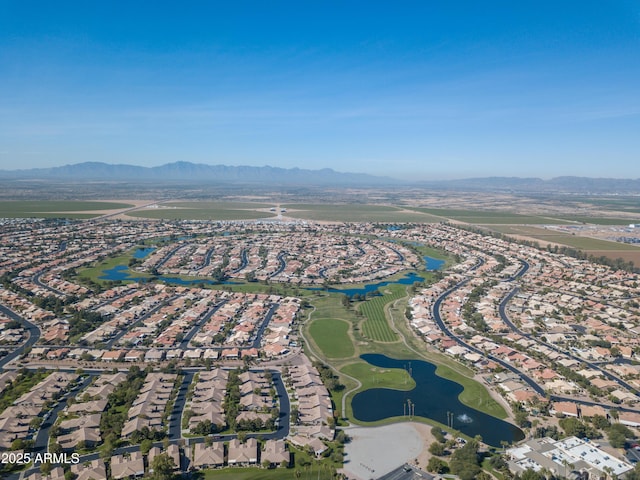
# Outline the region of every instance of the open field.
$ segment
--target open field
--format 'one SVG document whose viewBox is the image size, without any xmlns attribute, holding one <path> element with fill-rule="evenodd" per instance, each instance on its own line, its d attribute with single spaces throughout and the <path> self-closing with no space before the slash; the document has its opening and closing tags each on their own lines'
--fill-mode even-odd
<svg viewBox="0 0 640 480">
<path fill-rule="evenodd" d="M 355 352 L 353 344 L 348 334 L 349 324 L 347 321 L 331 318 L 326 318 L 322 319 L 316 319 L 309 327 L 309 332 L 316 344 L 328 358 L 348 358 L 353 356 Z"/>
<path fill-rule="evenodd" d="M 0 218 L 66 218 L 81 219 L 97 217 L 109 211 L 130 208 L 135 205 L 124 203 L 93 201 L 0 201 Z"/>
<path fill-rule="evenodd" d="M 251 210 L 276 208 L 276 204 L 265 203 L 261 203 L 229 201 L 223 201 L 179 202 L 164 202 L 159 205 L 180 208 L 195 209 L 218 210 Z"/>
<path fill-rule="evenodd" d="M 406 210 L 396 207 L 377 205 L 363 205 L 359 204 L 351 205 L 309 204 L 289 204 L 281 206 L 288 210 L 284 213 L 287 217 L 320 221 L 363 222 L 421 222 L 428 223 L 441 221 L 442 219 L 420 212 Z"/>
<path fill-rule="evenodd" d="M 588 216 L 590 217 L 582 216 L 566 215 L 558 216 L 560 217 L 568 222 L 583 224 L 606 225 L 627 225 L 631 223 L 635 223 L 640 222 L 640 213 L 636 219 L 631 218 L 605 217 Z"/>
<path fill-rule="evenodd" d="M 533 215 L 523 215 L 506 212 L 485 211 L 454 209 L 440 209 L 413 207 L 411 209 L 438 217 L 440 220 L 447 219 L 473 224 L 530 224 L 534 225 L 541 224 L 560 224 L 571 223 L 564 220 L 552 217 Z"/>
<path fill-rule="evenodd" d="M 220 220 L 224 221 L 229 220 L 251 220 L 265 218 L 274 218 L 276 215 L 270 212 L 262 212 L 255 210 L 251 210 L 226 208 L 220 203 L 220 207 L 212 208 L 181 208 L 172 206 L 164 208 L 146 209 L 129 212 L 127 216 L 139 218 L 174 220 Z"/>
<path fill-rule="evenodd" d="M 583 236 L 560 233 L 556 231 L 547 229 L 529 226 L 492 226 L 492 230 L 505 234 L 540 242 L 542 246 L 549 244 L 565 245 L 583 250 L 588 254 L 596 257 L 603 256 L 615 259 L 622 258 L 627 261 L 632 261 L 636 265 L 640 265 L 640 246 L 626 243 L 616 242 L 599 239 Z"/>
<path fill-rule="evenodd" d="M 622 251 L 600 250 L 589 250 L 588 254 L 596 257 L 605 256 L 614 259 L 622 258 L 624 260 L 633 262 L 635 266 L 640 266 L 640 247 L 636 247 L 636 251 Z"/>
</svg>

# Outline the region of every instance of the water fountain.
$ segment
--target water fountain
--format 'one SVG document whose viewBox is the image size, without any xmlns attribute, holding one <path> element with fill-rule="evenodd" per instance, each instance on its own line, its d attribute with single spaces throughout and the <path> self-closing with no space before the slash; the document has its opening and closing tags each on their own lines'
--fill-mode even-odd
<svg viewBox="0 0 640 480">
<path fill-rule="evenodd" d="M 458 421 L 459 421 L 466 424 L 473 422 L 473 419 L 465 413 L 461 414 L 456 417 Z"/>
</svg>

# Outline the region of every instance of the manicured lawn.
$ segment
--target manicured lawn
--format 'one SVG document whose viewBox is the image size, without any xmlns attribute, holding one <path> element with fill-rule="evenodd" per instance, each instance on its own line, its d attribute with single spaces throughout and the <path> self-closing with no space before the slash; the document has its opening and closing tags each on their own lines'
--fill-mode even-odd
<svg viewBox="0 0 640 480">
<path fill-rule="evenodd" d="M 440 376 L 456 382 L 462 385 L 464 389 L 459 398 L 461 402 L 483 412 L 495 417 L 503 419 L 508 417 L 503 407 L 487 393 L 486 389 L 483 385 L 468 377 L 462 375 L 445 365 L 439 364 L 436 370 L 436 374 Z"/>
<path fill-rule="evenodd" d="M 291 468 L 281 468 L 269 469 L 255 468 L 227 468 L 216 470 L 204 470 L 203 473 L 206 480 L 256 480 L 292 480 L 296 479 L 295 473 L 295 469 Z"/>
<path fill-rule="evenodd" d="M 349 323 L 342 320 L 330 318 L 313 320 L 309 328 L 309 332 L 316 344 L 328 358 L 345 358 L 353 356 L 355 352 L 353 344 L 348 334 Z"/>
<path fill-rule="evenodd" d="M 395 289 L 394 293 L 381 296 L 375 297 L 359 305 L 359 310 L 367 317 L 362 326 L 364 335 L 373 341 L 384 342 L 393 342 L 399 340 L 396 334 L 390 327 L 385 312 L 385 305 L 405 295 L 404 291 Z"/>
<path fill-rule="evenodd" d="M 362 390 L 366 390 L 372 388 L 386 388 L 405 391 L 415 388 L 415 382 L 405 369 L 387 369 L 374 366 L 362 360 L 349 364 L 343 367 L 340 371 L 344 373 L 359 379 L 363 385 Z"/>
</svg>

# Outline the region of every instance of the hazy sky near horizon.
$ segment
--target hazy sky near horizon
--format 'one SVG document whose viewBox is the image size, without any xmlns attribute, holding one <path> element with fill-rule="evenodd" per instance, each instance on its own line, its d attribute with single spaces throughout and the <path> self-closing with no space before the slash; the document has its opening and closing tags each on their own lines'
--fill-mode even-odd
<svg viewBox="0 0 640 480">
<path fill-rule="evenodd" d="M 151 166 L 177 161 L 213 164 L 323 168 L 420 180 L 485 176 L 533 176 L 545 178 L 562 175 L 640 178 L 640 4 L 637 0 L 529 1 L 275 1 L 95 2 L 0 0 L 0 169 L 46 167 L 90 161 Z"/>
</svg>

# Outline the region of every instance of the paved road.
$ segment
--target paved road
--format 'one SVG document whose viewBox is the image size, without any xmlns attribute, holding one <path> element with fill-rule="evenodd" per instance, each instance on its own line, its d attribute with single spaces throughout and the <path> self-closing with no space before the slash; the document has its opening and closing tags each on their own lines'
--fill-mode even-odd
<svg viewBox="0 0 640 480">
<path fill-rule="evenodd" d="M 169 427 L 169 443 L 182 445 L 184 442 L 187 446 L 197 443 L 205 443 L 205 437 L 181 438 L 180 421 L 186 400 L 186 392 L 195 374 L 200 369 L 187 369 L 182 383 L 172 411 Z M 249 433 L 247 437 L 260 437 L 265 440 L 276 439 L 283 439 L 289 435 L 290 427 L 290 401 L 281 374 L 278 370 L 270 370 L 279 401 L 280 414 L 276 431 L 269 433 Z M 46 451 L 46 443 L 44 439 L 48 437 L 48 431 L 57 417 L 58 411 L 63 409 L 66 405 L 66 398 L 71 395 L 75 395 L 80 388 L 85 388 L 91 380 L 91 375 L 79 387 L 68 394 L 60 401 L 47 421 L 47 434 L 38 435 L 36 451 Z M 8 475 L 6 480 L 19 480 L 35 472 L 39 472 L 39 464 L 24 472 Z M 140 445 L 133 445 L 115 449 L 113 455 L 139 451 Z M 97 453 L 80 456 L 80 464 L 99 458 L 101 454 Z M 236 433 L 229 435 L 216 436 L 214 442 L 227 442 L 237 437 Z M 180 468 L 183 473 L 187 473 L 189 461 L 183 457 Z M 163 442 L 155 442 L 154 446 L 163 448 Z M 251 369 L 256 372 L 265 371 L 262 369 Z"/>
<path fill-rule="evenodd" d="M 41 288 L 43 288 L 54 293 L 55 294 L 66 298 L 67 294 L 57 289 L 56 289 L 41 281 L 40 278 L 45 272 L 41 272 L 34 275 L 33 275 L 31 279 L 33 283 Z"/>
<path fill-rule="evenodd" d="M 264 319 L 262 323 L 258 329 L 255 334 L 254 339 L 250 347 L 240 347 L 240 350 L 251 348 L 258 348 L 261 346 L 261 342 L 263 334 L 277 308 L 279 308 L 280 304 L 276 303 L 271 306 Z"/>
<path fill-rule="evenodd" d="M 174 402 L 173 408 L 170 415 L 168 429 L 168 439 L 177 441 L 182 438 L 181 431 L 182 431 L 181 424 L 182 415 L 186 401 L 186 396 L 189 386 L 192 382 L 195 375 L 195 371 L 186 371 Z"/>
<path fill-rule="evenodd" d="M 280 252 L 277 257 L 278 261 L 279 261 L 279 265 L 278 269 L 268 276 L 270 278 L 274 277 L 283 272 L 286 267 L 287 263 L 286 264 L 285 256 L 287 252 Z"/>
<path fill-rule="evenodd" d="M 179 346 L 180 349 L 187 349 L 189 343 L 198 331 L 212 316 L 220 307 L 226 303 L 226 300 L 223 301 L 215 305 L 199 320 L 196 322 L 190 330 L 184 337 L 182 341 Z"/>
<path fill-rule="evenodd" d="M 0 310 L 5 316 L 22 324 L 25 329 L 27 330 L 29 337 L 27 341 L 0 360 L 0 368 L 3 368 L 15 359 L 21 356 L 25 351 L 33 346 L 38 340 L 41 334 L 40 329 L 34 324 L 25 319 L 10 309 L 0 304 Z"/>
<path fill-rule="evenodd" d="M 147 318 L 155 313 L 163 307 L 179 297 L 179 295 L 176 295 L 162 302 L 150 310 L 142 316 L 136 321 L 127 328 L 123 328 L 113 337 L 109 341 L 105 343 L 105 349 L 111 349 L 126 333 L 140 324 Z"/>
<path fill-rule="evenodd" d="M 233 275 L 243 270 L 248 264 L 247 250 L 243 249 L 240 256 L 241 260 L 240 266 L 233 270 L 232 271 Z"/>
<path fill-rule="evenodd" d="M 87 387 L 91 383 L 92 375 L 89 375 L 85 378 L 61 398 L 56 405 L 46 416 L 37 434 L 34 445 L 33 451 L 37 453 L 40 452 L 44 453 L 48 451 L 48 444 L 51 427 L 54 425 L 60 412 L 67 406 L 66 400 L 77 395 L 79 391 Z"/>
<path fill-rule="evenodd" d="M 466 279 L 441 294 L 434 303 L 432 309 L 432 315 L 441 330 L 448 336 L 454 340 L 460 345 L 489 359 L 497 363 L 521 377 L 526 383 L 530 385 L 533 390 L 544 396 L 545 392 L 543 388 L 531 378 L 507 362 L 465 342 L 462 338 L 453 333 L 446 325 L 442 319 L 440 313 L 440 308 L 443 301 L 455 291 L 467 283 L 469 279 Z"/>
<path fill-rule="evenodd" d="M 585 364 L 591 368 L 600 372 L 607 378 L 617 383 L 621 386 L 635 393 L 636 388 L 603 368 L 597 363 L 588 361 L 581 357 L 573 354 L 568 350 L 559 348 L 553 344 L 541 341 L 539 337 L 532 335 L 521 330 L 510 320 L 506 312 L 507 303 L 518 293 L 519 288 L 515 288 L 499 303 L 499 314 L 503 322 L 513 331 L 524 337 L 534 341 L 568 357 Z"/>
</svg>

